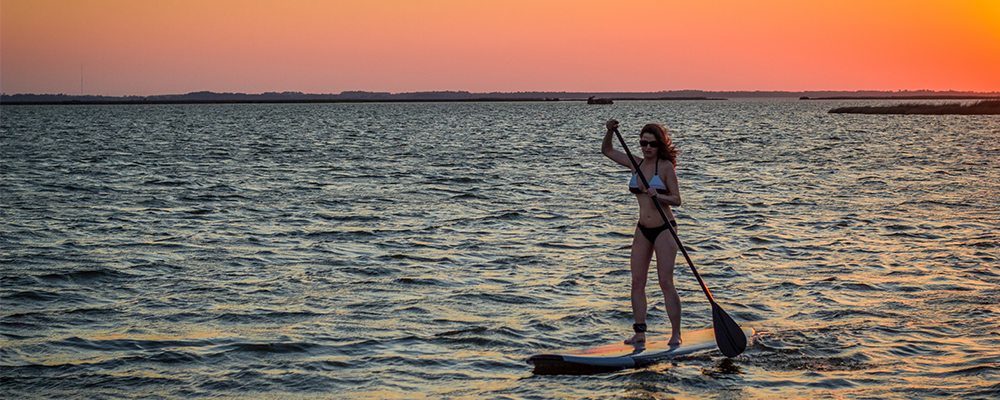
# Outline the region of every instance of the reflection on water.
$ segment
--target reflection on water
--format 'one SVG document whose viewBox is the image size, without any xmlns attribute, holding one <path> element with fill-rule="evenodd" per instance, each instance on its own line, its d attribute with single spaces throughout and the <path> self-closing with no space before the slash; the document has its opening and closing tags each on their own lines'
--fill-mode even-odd
<svg viewBox="0 0 1000 400">
<path fill-rule="evenodd" d="M 117 397 L 200 396 L 413 398 L 418 397 L 891 397 L 996 398 L 1000 392 L 1000 326 L 997 223 L 1000 219 L 1000 120 L 991 116 L 895 116 L 829 115 L 826 110 L 849 102 L 768 101 L 628 102 L 600 108 L 565 102 L 531 103 L 2 107 L 0 111 L 0 390 L 5 397 L 87 395 Z M 619 341 L 630 332 L 627 259 L 636 206 L 626 188 L 628 173 L 603 158 L 598 150 L 603 120 L 614 117 L 631 133 L 650 120 L 668 124 L 681 151 L 679 173 L 685 203 L 677 211 L 681 235 L 702 275 L 728 313 L 760 332 L 747 352 L 731 361 L 709 352 L 645 368 L 595 376 L 532 376 L 524 358 L 536 352 Z M 676 269 L 686 330 L 709 326 L 712 314 L 688 269 Z M 655 334 L 666 334 L 664 305 L 650 274 L 650 329 Z"/>
</svg>

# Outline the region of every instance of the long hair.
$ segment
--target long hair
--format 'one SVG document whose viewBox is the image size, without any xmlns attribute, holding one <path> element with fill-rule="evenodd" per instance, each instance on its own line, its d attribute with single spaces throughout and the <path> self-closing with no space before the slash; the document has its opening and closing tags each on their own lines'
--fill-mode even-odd
<svg viewBox="0 0 1000 400">
<path fill-rule="evenodd" d="M 646 125 L 640 130 L 640 135 L 647 133 L 654 135 L 662 145 L 658 149 L 658 158 L 669 160 L 676 168 L 677 164 L 677 156 L 678 152 L 674 145 L 670 136 L 666 128 L 660 124 L 651 123 Z"/>
</svg>

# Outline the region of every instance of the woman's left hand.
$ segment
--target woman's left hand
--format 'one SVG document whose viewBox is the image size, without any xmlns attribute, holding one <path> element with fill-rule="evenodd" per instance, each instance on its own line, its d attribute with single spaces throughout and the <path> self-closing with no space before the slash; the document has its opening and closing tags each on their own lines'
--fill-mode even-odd
<svg viewBox="0 0 1000 400">
<path fill-rule="evenodd" d="M 649 188 L 647 191 L 647 193 L 651 198 L 655 200 L 657 197 L 658 192 L 654 189 L 653 188 Z"/>
</svg>

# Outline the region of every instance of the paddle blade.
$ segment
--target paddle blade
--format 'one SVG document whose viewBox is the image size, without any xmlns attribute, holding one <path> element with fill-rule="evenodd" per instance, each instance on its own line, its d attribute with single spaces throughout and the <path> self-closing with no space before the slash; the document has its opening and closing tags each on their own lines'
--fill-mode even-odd
<svg viewBox="0 0 1000 400">
<path fill-rule="evenodd" d="M 740 326 L 716 303 L 712 301 L 713 319 L 713 325 L 716 341 L 721 352 L 727 357 L 733 357 L 737 356 L 743 352 L 747 345 L 747 338 Z"/>
</svg>

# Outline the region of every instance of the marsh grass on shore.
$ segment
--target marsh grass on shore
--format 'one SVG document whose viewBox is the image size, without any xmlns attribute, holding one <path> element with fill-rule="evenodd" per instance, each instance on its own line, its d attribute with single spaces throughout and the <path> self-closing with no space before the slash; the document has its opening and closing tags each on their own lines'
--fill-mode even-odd
<svg viewBox="0 0 1000 400">
<path fill-rule="evenodd" d="M 983 115 L 1000 114 L 1000 100 L 985 100 L 970 104 L 912 104 L 914 103 L 885 106 L 873 106 L 841 107 L 830 110 L 829 113 L 885 114 L 909 114 L 932 115 Z"/>
</svg>

